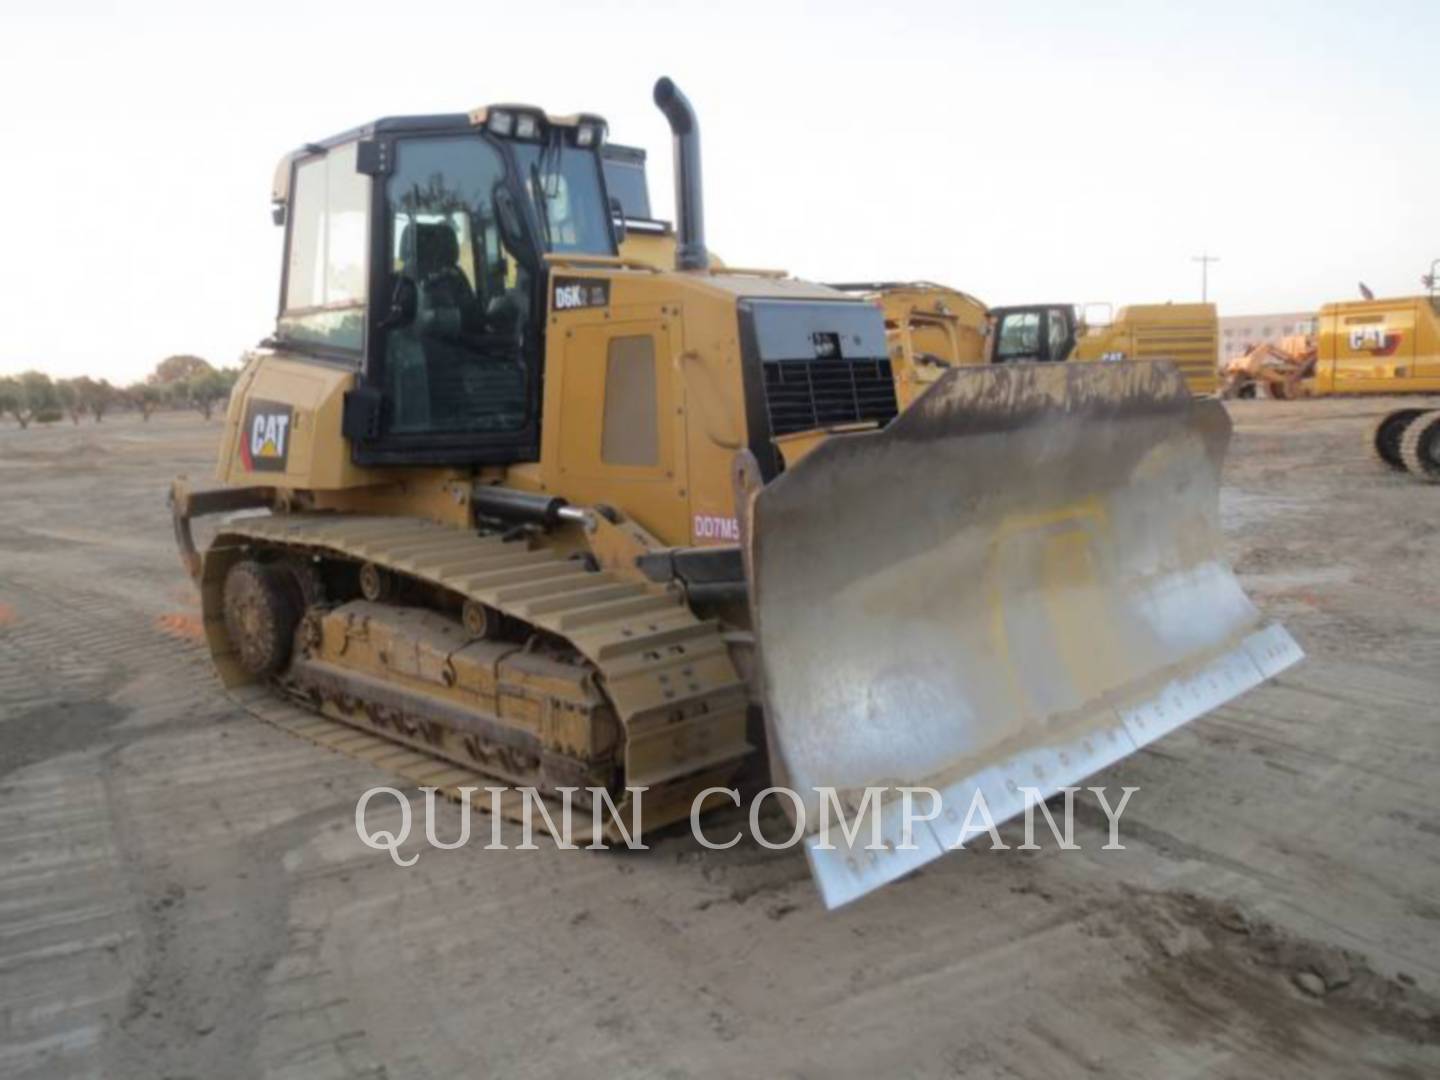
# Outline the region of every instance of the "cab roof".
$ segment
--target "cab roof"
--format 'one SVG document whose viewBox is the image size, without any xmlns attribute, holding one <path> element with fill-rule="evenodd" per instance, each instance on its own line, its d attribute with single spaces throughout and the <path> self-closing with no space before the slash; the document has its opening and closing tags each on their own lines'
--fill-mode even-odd
<svg viewBox="0 0 1440 1080">
<path fill-rule="evenodd" d="M 561 115 L 550 114 L 537 107 L 518 103 L 497 103 L 478 107 L 467 112 L 384 117 L 314 142 L 308 143 L 284 155 L 277 164 L 272 185 L 272 203 L 288 202 L 291 175 L 296 161 L 349 142 L 384 134 L 431 131 L 464 130 L 484 126 L 490 114 L 497 110 L 522 111 L 542 115 L 550 127 L 577 127 L 582 121 L 605 123 L 603 118 L 593 114 L 580 113 Z"/>
</svg>

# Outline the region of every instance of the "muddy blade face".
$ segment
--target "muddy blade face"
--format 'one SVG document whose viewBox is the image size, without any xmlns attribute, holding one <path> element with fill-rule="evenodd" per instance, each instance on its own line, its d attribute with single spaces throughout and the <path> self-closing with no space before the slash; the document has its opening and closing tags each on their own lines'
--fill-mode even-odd
<svg viewBox="0 0 1440 1080">
<path fill-rule="evenodd" d="M 844 903 L 957 846 L 977 791 L 997 823 L 1024 810 L 1027 787 L 1043 798 L 1084 778 L 1295 662 L 1302 655 L 1281 626 L 1265 628 L 1225 562 L 1218 520 L 1218 487 L 1230 422 L 1218 402 L 1193 400 L 1170 364 L 1056 364 L 954 369 L 884 432 L 832 438 L 760 491 L 752 518 L 752 589 L 774 772 L 806 800 L 808 858 L 828 906 Z M 905 851 L 899 786 L 930 787 L 941 793 L 939 815 L 923 792 L 912 796 L 916 824 Z M 816 832 L 825 788 L 834 788 L 851 824 L 853 842 L 842 835 L 831 807 L 829 834 Z M 874 811 L 885 847 L 871 851 L 871 814 L 853 826 L 869 787 L 890 789 Z"/>
</svg>

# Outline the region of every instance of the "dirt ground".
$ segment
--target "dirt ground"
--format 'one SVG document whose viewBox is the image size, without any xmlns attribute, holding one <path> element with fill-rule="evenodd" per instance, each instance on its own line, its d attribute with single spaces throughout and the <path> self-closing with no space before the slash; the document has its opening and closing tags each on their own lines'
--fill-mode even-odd
<svg viewBox="0 0 1440 1080">
<path fill-rule="evenodd" d="M 219 423 L 179 414 L 0 432 L 0 1077 L 705 1077 L 1432 1076 L 1440 1074 L 1440 668 L 1440 490 L 1385 471 L 1368 457 L 1364 433 L 1388 400 L 1298 403 L 1241 402 L 1222 506 L 1232 557 L 1252 597 L 1290 628 L 1310 656 L 1302 666 L 1103 773 L 1094 783 L 1139 786 L 1121 824 L 1125 851 L 1103 851 L 1105 818 L 1083 804 L 1075 851 L 962 852 L 834 914 L 822 911 L 799 851 L 703 851 L 682 831 L 643 853 L 434 851 L 403 871 L 355 837 L 355 798 L 386 775 L 288 736 L 229 705 L 210 674 L 162 498 L 173 472 L 208 480 Z"/>
</svg>

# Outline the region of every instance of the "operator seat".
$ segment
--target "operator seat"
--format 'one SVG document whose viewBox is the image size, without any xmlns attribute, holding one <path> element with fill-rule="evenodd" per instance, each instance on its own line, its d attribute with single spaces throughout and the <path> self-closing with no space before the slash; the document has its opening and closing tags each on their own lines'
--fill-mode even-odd
<svg viewBox="0 0 1440 1080">
<path fill-rule="evenodd" d="M 458 340 L 473 319 L 476 306 L 474 290 L 459 264 L 459 240 L 449 224 L 417 224 L 406 228 L 413 229 L 415 242 L 414 273 L 418 288 L 417 328 L 422 335 Z"/>
<path fill-rule="evenodd" d="M 410 326 L 391 332 L 387 348 L 395 428 L 403 425 L 410 430 L 501 431 L 518 429 L 525 421 L 528 384 L 523 360 L 524 306 L 522 297 L 508 291 L 493 299 L 483 312 L 475 291 L 459 264 L 460 245 L 455 232 L 447 223 L 412 223 L 402 232 L 400 249 L 406 257 L 402 272 L 417 284 L 416 315 Z"/>
<path fill-rule="evenodd" d="M 459 264 L 460 249 L 457 234 L 447 222 L 408 226 L 414 230 L 413 268 L 418 292 L 414 329 L 423 355 L 431 425 L 440 428 L 467 427 L 467 415 L 472 411 L 466 376 L 472 360 L 473 338 L 478 308 L 474 290 Z"/>
<path fill-rule="evenodd" d="M 455 233 L 447 223 L 425 224 L 408 223 L 401 232 L 399 248 L 403 260 L 400 273 L 415 285 L 415 315 L 408 324 L 394 328 L 387 334 L 387 381 L 392 410 L 392 429 L 399 432 L 424 432 L 436 429 L 437 418 L 444 417 L 448 383 L 452 387 L 458 377 L 460 341 L 467 313 L 476 307 L 473 289 L 458 265 L 459 247 Z"/>
</svg>

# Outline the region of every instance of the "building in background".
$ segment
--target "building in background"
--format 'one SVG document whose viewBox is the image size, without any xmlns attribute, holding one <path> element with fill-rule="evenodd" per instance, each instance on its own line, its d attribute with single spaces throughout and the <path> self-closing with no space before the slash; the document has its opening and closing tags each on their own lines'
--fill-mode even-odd
<svg viewBox="0 0 1440 1080">
<path fill-rule="evenodd" d="M 1220 358 L 1222 363 L 1227 359 L 1244 354 L 1252 347 L 1265 341 L 1296 334 L 1313 334 L 1316 330 L 1316 317 L 1314 312 L 1293 312 L 1289 313 L 1232 316 L 1224 316 L 1219 319 L 1220 333 Z"/>
</svg>

